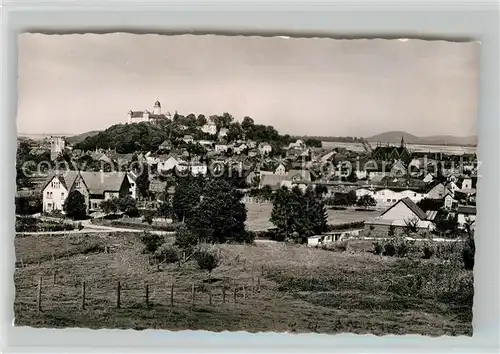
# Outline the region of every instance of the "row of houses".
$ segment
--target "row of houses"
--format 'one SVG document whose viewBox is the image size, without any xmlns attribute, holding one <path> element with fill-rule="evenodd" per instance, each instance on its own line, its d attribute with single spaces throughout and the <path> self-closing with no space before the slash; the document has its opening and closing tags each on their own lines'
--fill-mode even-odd
<svg viewBox="0 0 500 354">
<path fill-rule="evenodd" d="M 77 190 L 84 196 L 87 213 L 98 210 L 101 202 L 113 198 L 122 198 L 129 195 L 135 199 L 137 195 L 136 177 L 133 173 L 119 172 L 100 172 L 78 171 L 66 171 L 59 173 L 55 172 L 50 175 L 42 187 L 42 195 L 43 211 L 48 213 L 56 211 L 62 211 L 67 197 L 73 190 Z"/>
</svg>

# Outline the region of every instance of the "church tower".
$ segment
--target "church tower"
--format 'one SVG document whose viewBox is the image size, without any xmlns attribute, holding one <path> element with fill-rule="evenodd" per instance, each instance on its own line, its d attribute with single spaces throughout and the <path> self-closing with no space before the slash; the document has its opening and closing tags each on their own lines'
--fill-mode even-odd
<svg viewBox="0 0 500 354">
<path fill-rule="evenodd" d="M 404 143 L 404 138 L 402 135 L 401 139 L 401 143 L 400 147 L 404 147 L 405 146 Z"/>
<path fill-rule="evenodd" d="M 161 105 L 159 101 L 157 100 L 154 105 L 153 112 L 153 114 L 158 115 L 162 114 L 161 113 Z"/>
</svg>

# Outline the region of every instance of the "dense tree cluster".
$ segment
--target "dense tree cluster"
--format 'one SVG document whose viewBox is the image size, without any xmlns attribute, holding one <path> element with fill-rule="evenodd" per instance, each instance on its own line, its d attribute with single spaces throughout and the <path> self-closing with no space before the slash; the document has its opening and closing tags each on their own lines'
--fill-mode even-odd
<svg viewBox="0 0 500 354">
<path fill-rule="evenodd" d="M 275 192 L 273 199 L 273 208 L 270 221 L 287 237 L 296 239 L 296 241 L 303 242 L 310 236 L 326 231 L 327 221 L 326 206 L 323 198 L 311 188 L 307 188 L 303 193 L 300 188 L 295 187 L 290 190 L 283 187 Z"/>
</svg>

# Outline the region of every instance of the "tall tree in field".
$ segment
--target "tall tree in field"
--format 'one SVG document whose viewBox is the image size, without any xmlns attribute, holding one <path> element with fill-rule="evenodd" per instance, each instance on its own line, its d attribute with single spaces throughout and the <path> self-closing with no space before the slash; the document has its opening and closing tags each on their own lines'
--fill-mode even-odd
<svg viewBox="0 0 500 354">
<path fill-rule="evenodd" d="M 143 197 L 147 197 L 149 189 L 150 185 L 149 174 L 149 168 L 147 164 L 143 163 L 142 163 L 140 168 L 137 169 L 136 174 L 137 174 L 136 183 L 139 194 Z"/>
<path fill-rule="evenodd" d="M 77 190 L 72 190 L 69 194 L 64 204 L 63 208 L 67 216 L 76 220 L 83 219 L 86 215 L 86 210 L 85 199 L 83 195 Z"/>
<path fill-rule="evenodd" d="M 356 202 L 356 205 L 360 207 L 365 207 L 363 208 L 368 209 L 368 207 L 373 207 L 377 205 L 376 200 L 370 195 L 366 194 L 361 196 L 360 196 Z"/>
<path fill-rule="evenodd" d="M 279 229 L 289 237 L 296 234 L 301 242 L 309 236 L 326 231 L 327 222 L 326 207 L 324 200 L 309 187 L 304 193 L 297 186 L 290 190 L 283 188 L 279 189 L 275 194 L 273 200 L 273 208 L 270 221 Z"/>
<path fill-rule="evenodd" d="M 222 179 L 213 179 L 208 181 L 206 185 L 203 189 L 202 197 L 199 204 L 194 208 L 190 218 L 186 220 L 186 224 L 191 231 L 198 235 L 199 239 L 209 242 L 223 242 L 229 239 L 237 241 L 242 241 L 246 239 L 245 223 L 247 215 L 245 206 L 242 200 L 243 194 L 228 182 Z"/>
<path fill-rule="evenodd" d="M 193 209 L 200 203 L 203 183 L 202 177 L 195 177 L 188 175 L 189 176 L 179 178 L 176 186 L 172 201 L 172 206 L 173 212 L 177 219 L 181 221 L 184 221 L 190 217 L 193 213 Z"/>
</svg>

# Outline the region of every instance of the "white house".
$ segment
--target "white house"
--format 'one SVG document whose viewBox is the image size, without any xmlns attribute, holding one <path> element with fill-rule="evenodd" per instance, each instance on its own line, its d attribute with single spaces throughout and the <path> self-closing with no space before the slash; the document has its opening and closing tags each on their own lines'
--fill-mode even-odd
<svg viewBox="0 0 500 354">
<path fill-rule="evenodd" d="M 214 135 L 217 133 L 217 128 L 216 124 L 212 122 L 208 122 L 208 123 L 202 126 L 201 130 L 205 133 L 209 134 Z"/>
<path fill-rule="evenodd" d="M 219 138 L 223 138 L 226 137 L 229 131 L 229 129 L 227 128 L 221 128 L 218 135 Z"/>
<path fill-rule="evenodd" d="M 263 154 L 267 154 L 271 153 L 272 149 L 271 145 L 267 143 L 260 143 L 258 147 L 258 148 L 262 155 Z"/>
<path fill-rule="evenodd" d="M 208 170 L 208 168 L 206 164 L 196 163 L 192 163 L 189 167 L 190 170 L 193 175 L 206 175 Z"/>
<path fill-rule="evenodd" d="M 277 175 L 285 175 L 286 173 L 286 169 L 283 163 L 280 163 L 275 170 L 274 174 L 275 173 Z"/>
<path fill-rule="evenodd" d="M 467 221 L 471 222 L 475 221 L 477 212 L 476 211 L 476 207 L 474 206 L 458 206 L 457 211 L 457 215 L 458 223 L 460 228 L 464 228 L 464 227 Z"/>
<path fill-rule="evenodd" d="M 168 171 L 173 169 L 180 164 L 185 162 L 180 158 L 176 156 L 172 155 L 168 155 L 168 157 L 160 159 L 159 160 L 157 167 L 158 171 Z"/>
<path fill-rule="evenodd" d="M 423 182 L 427 183 L 431 183 L 434 179 L 433 175 L 431 173 L 427 173 L 423 179 Z"/>
<path fill-rule="evenodd" d="M 450 194 L 449 194 L 445 196 L 444 201 L 444 208 L 448 209 L 449 211 L 452 208 L 453 204 L 455 201 L 452 195 Z"/>
<path fill-rule="evenodd" d="M 224 142 L 220 142 L 216 143 L 214 148 L 215 150 L 215 152 L 219 153 L 226 152 L 228 150 L 229 146 Z"/>
<path fill-rule="evenodd" d="M 414 222 L 419 231 L 431 231 L 434 227 L 432 220 L 436 214 L 435 212 L 427 214 L 420 209 L 410 198 L 406 197 L 395 203 L 386 210 L 378 217 L 365 221 L 365 232 L 371 235 L 387 237 L 389 229 L 391 226 L 395 229 L 402 230 L 410 223 Z"/>
<path fill-rule="evenodd" d="M 47 179 L 42 188 L 42 200 L 44 212 L 50 212 L 58 210 L 62 211 L 66 199 L 73 190 L 76 190 L 82 194 L 85 200 L 87 211 L 97 210 L 101 202 L 114 197 L 119 198 L 123 197 L 131 193 L 129 181 L 127 174 L 123 172 L 101 172 L 79 171 L 66 171 L 59 173 L 54 173 Z"/>
<path fill-rule="evenodd" d="M 190 135 L 184 135 L 183 139 L 182 139 L 185 143 L 190 144 L 188 143 L 193 143 L 194 141 L 193 137 Z"/>
<path fill-rule="evenodd" d="M 137 176 L 132 172 L 128 172 L 127 175 L 128 181 L 130 185 L 130 189 L 129 189 L 131 197 L 135 199 L 137 198 L 138 190 L 136 183 Z"/>
</svg>

